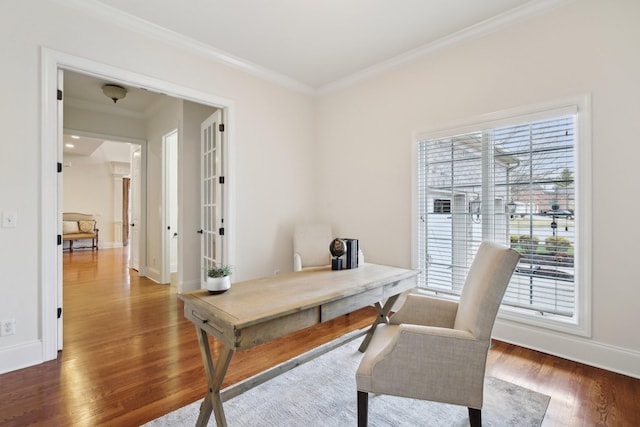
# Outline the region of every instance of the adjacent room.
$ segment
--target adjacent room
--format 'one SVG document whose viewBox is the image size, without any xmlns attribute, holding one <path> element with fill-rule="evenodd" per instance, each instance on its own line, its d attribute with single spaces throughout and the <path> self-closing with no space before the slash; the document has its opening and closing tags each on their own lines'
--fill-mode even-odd
<svg viewBox="0 0 640 427">
<path fill-rule="evenodd" d="M 312 3 L 194 1 L 145 3 L 119 0 L 7 0 L 0 7 L 4 86 L 0 104 L 5 133 L 0 160 L 0 272 L 0 425 L 263 425 L 267 418 L 277 425 L 455 425 L 640 426 L 640 318 L 634 266 L 640 229 L 632 214 L 640 209 L 633 170 L 640 151 L 633 136 L 640 133 L 639 1 L 631 0 L 520 0 L 330 1 Z"/>
</svg>

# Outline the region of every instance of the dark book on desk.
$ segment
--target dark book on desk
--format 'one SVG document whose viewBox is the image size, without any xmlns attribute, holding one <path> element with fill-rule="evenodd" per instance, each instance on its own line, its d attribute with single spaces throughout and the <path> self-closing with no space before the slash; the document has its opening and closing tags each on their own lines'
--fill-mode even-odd
<svg viewBox="0 0 640 427">
<path fill-rule="evenodd" d="M 346 258 L 346 269 L 358 268 L 358 261 L 359 243 L 357 239 L 349 238 L 342 238 L 346 243 L 347 248 L 345 256 Z"/>
</svg>

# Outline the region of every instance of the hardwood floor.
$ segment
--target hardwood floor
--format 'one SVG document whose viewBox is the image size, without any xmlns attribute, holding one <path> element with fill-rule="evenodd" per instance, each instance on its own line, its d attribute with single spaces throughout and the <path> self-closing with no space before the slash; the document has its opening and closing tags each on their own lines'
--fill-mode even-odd
<svg viewBox="0 0 640 427">
<path fill-rule="evenodd" d="M 26 426 L 30 425 L 57 426 L 137 426 L 203 397 L 206 385 L 194 326 L 184 318 L 174 287 L 156 284 L 126 269 L 127 250 L 111 249 L 97 252 L 81 251 L 64 254 L 64 349 L 56 360 L 0 376 L 0 426 Z M 497 341 L 489 353 L 488 374 L 552 396 L 543 426 L 640 426 L 640 380 L 583 365 Z M 352 330 L 368 326 L 375 315 L 373 309 L 364 309 L 273 342 L 238 353 L 233 358 L 225 382 L 225 387 Z M 216 353 L 217 345 L 212 342 L 212 351 Z"/>
</svg>

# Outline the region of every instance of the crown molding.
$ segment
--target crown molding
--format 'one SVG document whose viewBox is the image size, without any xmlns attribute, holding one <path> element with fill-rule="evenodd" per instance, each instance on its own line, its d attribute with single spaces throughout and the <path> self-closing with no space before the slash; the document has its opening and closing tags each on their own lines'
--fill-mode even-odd
<svg viewBox="0 0 640 427">
<path fill-rule="evenodd" d="M 289 77 L 281 74 L 198 41 L 102 3 L 97 0 L 52 0 L 58 3 L 74 8 L 96 17 L 104 21 L 138 33 L 161 42 L 199 54 L 222 64 L 258 77 L 285 87 L 305 94 L 312 95 L 316 93 L 315 89 Z"/>
<path fill-rule="evenodd" d="M 420 47 L 320 87 L 316 89 L 289 77 L 190 38 L 102 3 L 97 0 L 52 0 L 92 15 L 102 20 L 162 42 L 202 55 L 222 64 L 307 95 L 324 95 L 356 84 L 382 74 L 412 63 L 448 48 L 476 39 L 570 3 L 577 0 L 533 0 L 517 8 L 496 16 Z"/>
<path fill-rule="evenodd" d="M 412 63 L 446 49 L 470 41 L 477 39 L 515 24 L 547 12 L 551 10 L 572 2 L 576 0 L 535 0 L 521 6 L 454 33 L 390 59 L 320 87 L 317 91 L 317 95 L 324 95 L 356 84 Z"/>
</svg>

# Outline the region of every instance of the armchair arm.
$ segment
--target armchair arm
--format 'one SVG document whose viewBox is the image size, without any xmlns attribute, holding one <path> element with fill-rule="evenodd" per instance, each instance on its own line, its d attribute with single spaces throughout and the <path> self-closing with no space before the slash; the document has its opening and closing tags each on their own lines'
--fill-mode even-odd
<svg viewBox="0 0 640 427">
<path fill-rule="evenodd" d="M 400 308 L 390 319 L 390 324 L 410 324 L 441 327 L 448 328 L 452 328 L 454 324 L 458 306 L 457 302 L 430 297 L 416 294 L 409 294 L 404 303 Z"/>
</svg>

